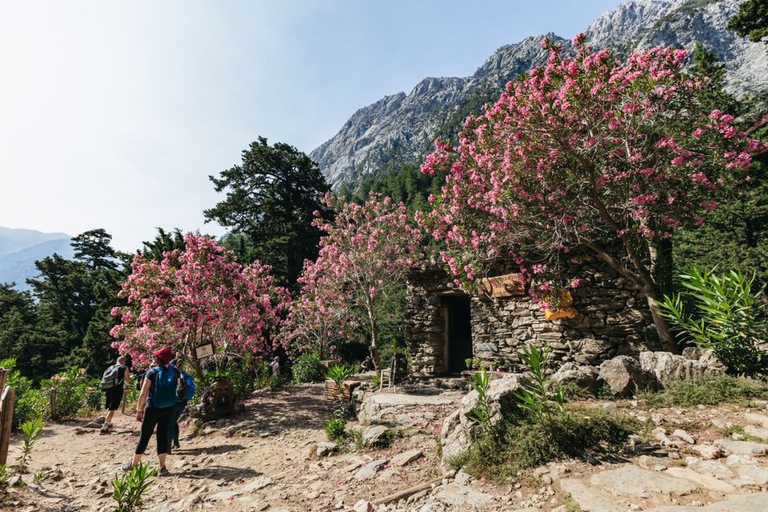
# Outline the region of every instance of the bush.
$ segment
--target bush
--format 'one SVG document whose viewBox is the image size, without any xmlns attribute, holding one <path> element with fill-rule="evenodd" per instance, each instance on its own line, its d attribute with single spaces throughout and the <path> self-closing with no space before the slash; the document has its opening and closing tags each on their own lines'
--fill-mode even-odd
<svg viewBox="0 0 768 512">
<path fill-rule="evenodd" d="M 680 294 L 664 297 L 664 301 L 660 303 L 662 314 L 672 322 L 678 330 L 688 335 L 698 347 L 712 348 L 716 356 L 732 370 L 739 371 L 754 369 L 764 364 L 766 354 L 758 348 L 758 343 L 767 337 L 766 321 L 762 318 L 763 308 L 761 299 L 766 286 L 752 293 L 754 277 L 748 278 L 740 272 L 732 271 L 722 274 L 716 274 L 712 271 L 703 272 L 694 267 L 689 274 L 681 274 L 682 285 L 688 290 Z M 695 316 L 689 316 L 686 312 L 686 306 L 693 308 Z"/>
<path fill-rule="evenodd" d="M 580 456 L 587 452 L 603 451 L 621 447 L 632 433 L 639 429 L 636 420 L 626 417 L 614 417 L 599 409 L 578 409 L 569 414 L 552 414 L 539 420 L 532 415 L 506 419 L 498 425 L 494 434 L 480 438 L 467 453 L 450 461 L 451 465 L 461 465 L 472 474 L 489 478 L 514 477 L 519 470 L 539 466 L 555 460 Z"/>
<path fill-rule="evenodd" d="M 345 434 L 346 422 L 344 418 L 340 416 L 335 415 L 327 421 L 324 422 L 324 428 L 326 432 L 329 441 L 337 441 L 343 439 Z"/>
<path fill-rule="evenodd" d="M 740 378 L 724 375 L 706 377 L 696 380 L 685 380 L 675 381 L 666 386 L 664 390 L 657 393 L 643 393 L 639 395 L 646 400 L 649 407 L 672 406 L 692 407 L 700 404 L 709 405 L 714 405 L 724 402 L 746 405 L 753 399 L 768 399 L 768 383 L 744 378 Z"/>
<path fill-rule="evenodd" d="M 48 418 L 49 413 L 49 405 L 48 398 L 43 396 L 39 389 L 34 389 L 32 381 L 28 378 L 21 375 L 19 371 L 15 369 L 16 363 L 16 359 L 7 359 L 0 362 L 0 367 L 9 370 L 7 385 L 14 388 L 15 394 L 15 399 L 12 423 L 12 429 L 17 430 L 19 426 L 29 421 Z"/>
<path fill-rule="evenodd" d="M 76 367 L 72 367 L 61 374 L 56 374 L 49 380 L 41 382 L 41 390 L 45 396 L 50 396 L 51 388 L 56 387 L 55 414 L 54 420 L 70 420 L 76 418 L 79 413 L 88 411 L 89 396 L 100 388 L 98 380 L 87 376 L 84 369 L 80 369 Z"/>
<path fill-rule="evenodd" d="M 317 382 L 324 380 L 325 369 L 320 360 L 319 354 L 315 352 L 299 355 L 292 367 L 292 382 L 297 383 Z"/>
</svg>

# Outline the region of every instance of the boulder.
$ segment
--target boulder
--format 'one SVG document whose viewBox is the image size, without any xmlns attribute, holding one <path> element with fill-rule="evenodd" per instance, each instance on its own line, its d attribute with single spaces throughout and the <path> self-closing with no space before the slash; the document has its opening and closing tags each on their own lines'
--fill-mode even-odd
<svg viewBox="0 0 768 512">
<path fill-rule="evenodd" d="M 445 418 L 442 425 L 441 435 L 442 459 L 444 463 L 449 459 L 462 453 L 470 447 L 472 439 L 477 433 L 478 426 L 474 409 L 478 406 L 480 398 L 478 392 L 473 389 L 460 400 L 459 408 Z M 520 390 L 528 380 L 524 376 L 519 374 L 505 374 L 502 378 L 491 380 L 487 393 L 488 405 L 491 413 L 489 421 L 493 426 L 507 413 L 515 407 L 514 393 Z"/>
<path fill-rule="evenodd" d="M 585 390 L 593 394 L 597 393 L 597 379 L 599 373 L 595 367 L 589 366 L 579 365 L 573 362 L 569 362 L 560 367 L 557 372 L 553 375 L 552 380 L 561 385 L 572 385 L 580 389 Z"/>
<path fill-rule="evenodd" d="M 606 383 L 610 388 L 614 395 L 623 397 L 630 396 L 637 391 L 652 388 L 655 380 L 653 376 L 643 370 L 639 362 L 631 356 L 619 356 L 601 363 L 598 379 Z"/>
<path fill-rule="evenodd" d="M 652 374 L 660 386 L 665 386 L 676 380 L 692 380 L 711 375 L 721 374 L 725 372 L 725 366 L 716 359 L 705 354 L 698 358 L 694 358 L 673 354 L 669 352 L 652 352 L 646 351 L 639 354 L 640 367 L 644 371 Z"/>
</svg>

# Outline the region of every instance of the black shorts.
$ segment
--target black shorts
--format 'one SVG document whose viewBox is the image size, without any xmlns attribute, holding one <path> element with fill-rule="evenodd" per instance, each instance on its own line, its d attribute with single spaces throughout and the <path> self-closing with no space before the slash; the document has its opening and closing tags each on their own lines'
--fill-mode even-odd
<svg viewBox="0 0 768 512">
<path fill-rule="evenodd" d="M 123 386 L 115 386 L 115 387 L 105 390 L 106 400 L 106 409 L 112 411 L 116 411 L 120 406 L 122 400 L 123 394 Z"/>
</svg>

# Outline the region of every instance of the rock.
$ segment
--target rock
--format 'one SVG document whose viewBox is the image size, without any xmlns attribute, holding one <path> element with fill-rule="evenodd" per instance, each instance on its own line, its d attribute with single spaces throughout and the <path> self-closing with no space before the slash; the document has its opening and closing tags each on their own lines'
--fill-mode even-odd
<svg viewBox="0 0 768 512">
<path fill-rule="evenodd" d="M 765 455 L 768 449 L 768 445 L 764 444 L 746 441 L 735 441 L 727 439 L 718 439 L 714 441 L 714 445 L 721 448 L 721 449 L 728 454 L 743 455 Z"/>
<path fill-rule="evenodd" d="M 694 483 L 699 486 L 707 490 L 727 494 L 735 493 L 736 487 L 713 476 L 700 473 L 690 468 L 678 467 L 671 467 L 667 469 L 666 473 L 674 477 L 684 479 Z"/>
<path fill-rule="evenodd" d="M 598 372 L 596 368 L 592 366 L 580 365 L 572 362 L 568 362 L 561 366 L 558 370 L 552 377 L 553 381 L 561 385 L 572 385 L 580 389 L 587 391 L 593 395 L 597 393 L 597 382 Z"/>
<path fill-rule="evenodd" d="M 672 433 L 672 437 L 682 440 L 691 445 L 696 444 L 696 440 L 689 434 L 685 431 L 681 429 L 677 429 Z"/>
<path fill-rule="evenodd" d="M 387 445 L 389 440 L 388 427 L 381 425 L 372 425 L 364 429 L 362 433 L 362 442 L 364 446 L 371 447 L 382 447 Z"/>
<path fill-rule="evenodd" d="M 371 478 L 375 475 L 377 471 L 387 464 L 388 460 L 387 458 L 383 458 L 371 462 L 360 469 L 352 477 L 357 480 L 363 480 Z"/>
<path fill-rule="evenodd" d="M 321 458 L 328 456 L 338 451 L 338 447 L 335 443 L 329 442 L 319 442 L 316 447 L 316 455 Z"/>
<path fill-rule="evenodd" d="M 353 510 L 355 512 L 373 512 L 373 505 L 369 502 L 365 500 L 361 499 L 354 505 Z"/>
<path fill-rule="evenodd" d="M 629 356 L 619 356 L 604 362 L 600 366 L 599 379 L 607 384 L 614 395 L 624 397 L 630 396 L 639 390 L 647 389 L 653 385 L 653 377 L 647 373 L 643 371 L 638 361 Z"/>
<path fill-rule="evenodd" d="M 768 442 L 768 429 L 756 427 L 751 425 L 747 425 L 744 429 L 744 433 L 750 436 L 758 438 Z"/>
<path fill-rule="evenodd" d="M 474 507 L 482 507 L 490 504 L 493 500 L 492 496 L 475 490 L 469 487 L 466 487 L 455 484 L 449 484 L 441 487 L 435 495 L 435 498 L 449 505 L 461 506 L 465 511 Z"/>
<path fill-rule="evenodd" d="M 760 414 L 750 413 L 746 413 L 745 418 L 748 422 L 752 424 L 757 425 L 763 428 L 768 429 L 768 416 Z"/>
<path fill-rule="evenodd" d="M 611 492 L 616 496 L 643 498 L 647 498 L 656 493 L 661 493 L 672 496 L 684 496 L 696 491 L 698 486 L 686 480 L 628 465 L 614 470 L 607 470 L 593 475 L 590 479 L 591 484 Z"/>
<path fill-rule="evenodd" d="M 399 454 L 393 457 L 391 462 L 395 466 L 402 467 L 421 458 L 423 454 L 422 450 L 418 449 L 414 449 Z"/>
<path fill-rule="evenodd" d="M 703 356 L 699 359 L 692 359 L 667 352 L 654 352 L 644 351 L 639 354 L 639 360 L 642 370 L 653 375 L 658 383 L 663 387 L 676 380 L 692 380 L 711 375 L 723 374 L 727 368 L 715 358 Z"/>
<path fill-rule="evenodd" d="M 723 456 L 723 452 L 721 448 L 715 446 L 709 445 L 696 445 L 689 448 L 698 453 L 701 457 L 703 459 L 711 460 L 719 458 Z"/>
<path fill-rule="evenodd" d="M 560 487 L 563 492 L 569 494 L 582 510 L 593 512 L 616 512 L 616 506 L 609 497 L 605 496 L 601 491 L 591 488 L 579 481 L 574 479 L 565 479 L 560 481 Z"/>
<path fill-rule="evenodd" d="M 675 506 L 665 506 L 659 507 L 649 510 L 649 512 L 756 512 L 762 510 L 768 510 L 768 494 L 764 493 L 757 493 L 753 494 L 744 494 L 729 496 L 722 501 L 713 503 L 705 506 L 689 506 L 685 507 Z"/>
</svg>

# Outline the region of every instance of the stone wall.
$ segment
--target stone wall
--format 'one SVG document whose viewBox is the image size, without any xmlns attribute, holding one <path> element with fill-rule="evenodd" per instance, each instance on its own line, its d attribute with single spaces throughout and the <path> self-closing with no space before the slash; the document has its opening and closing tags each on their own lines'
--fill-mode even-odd
<svg viewBox="0 0 768 512">
<path fill-rule="evenodd" d="M 653 338 L 655 333 L 646 300 L 633 284 L 599 261 L 585 261 L 575 266 L 568 274 L 580 278 L 580 285 L 572 291 L 573 305 L 578 312 L 576 318 L 547 321 L 543 311 L 526 295 L 481 300 L 476 294 L 471 297 L 470 308 L 473 356 L 490 362 L 493 367 L 502 359 L 512 366 L 520 362 L 516 352 L 525 345 L 550 346 L 554 367 L 570 361 L 594 365 L 618 355 L 636 355 L 641 351 L 659 348 Z M 463 294 L 445 272 L 434 266 L 412 273 L 409 279 L 406 306 L 407 310 L 405 332 L 411 358 L 411 371 L 414 376 L 444 375 L 449 369 L 446 329 L 447 318 L 441 298 Z"/>
</svg>

